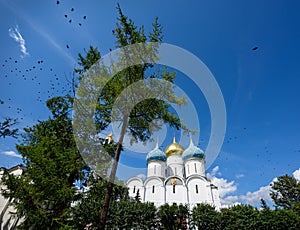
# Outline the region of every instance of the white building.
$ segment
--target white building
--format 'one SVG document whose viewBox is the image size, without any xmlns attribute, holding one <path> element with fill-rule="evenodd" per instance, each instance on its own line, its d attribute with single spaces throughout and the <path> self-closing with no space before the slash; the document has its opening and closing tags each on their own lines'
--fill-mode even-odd
<svg viewBox="0 0 300 230">
<path fill-rule="evenodd" d="M 2 196 L 1 191 L 2 189 L 6 189 L 4 185 L 1 182 L 1 178 L 5 169 L 6 168 L 0 168 L 0 229 L 3 230 L 11 230 L 16 229 L 18 224 L 23 220 L 21 220 L 16 216 L 12 213 L 14 213 L 17 211 L 13 208 L 15 207 L 10 206 L 11 200 L 7 199 Z M 21 176 L 24 170 L 24 168 L 20 165 L 8 169 L 8 172 L 16 176 Z"/>
<path fill-rule="evenodd" d="M 147 164 L 147 176 L 145 181 L 138 177 L 131 178 L 126 182 L 129 189 L 129 195 L 134 198 L 138 192 L 143 202 L 153 202 L 157 207 L 167 203 L 171 205 L 175 203 L 178 204 L 188 204 L 191 209 L 201 203 L 206 203 L 215 206 L 218 210 L 221 206 L 220 202 L 218 188 L 214 185 L 206 178 L 205 165 L 205 154 L 201 149 L 195 146 L 191 139 L 189 147 L 184 150 L 182 146 L 176 142 L 175 137 L 173 143 L 167 147 L 165 153 L 159 149 L 158 144 L 156 146 L 153 150 L 148 153 L 146 158 Z"/>
</svg>

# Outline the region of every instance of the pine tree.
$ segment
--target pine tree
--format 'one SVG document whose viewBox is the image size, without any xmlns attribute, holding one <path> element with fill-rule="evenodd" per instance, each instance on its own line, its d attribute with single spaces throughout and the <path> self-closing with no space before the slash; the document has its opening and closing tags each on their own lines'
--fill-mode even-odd
<svg viewBox="0 0 300 230">
<path fill-rule="evenodd" d="M 132 90 L 130 87 L 133 83 L 146 79 L 154 80 L 161 79 L 172 83 L 175 77 L 175 73 L 168 72 L 166 68 L 157 70 L 151 62 L 158 58 L 155 52 L 155 46 L 149 47 L 145 46 L 140 46 L 147 51 L 145 57 L 149 59 L 142 64 L 126 67 L 119 72 L 110 80 L 106 83 L 106 78 L 110 70 L 105 67 L 100 61 L 91 66 L 89 60 L 95 58 L 101 57 L 97 50 L 91 47 L 86 57 L 79 56 L 80 65 L 84 65 L 77 73 L 86 73 L 80 76 L 80 85 L 78 93 L 80 100 L 77 104 L 75 99 L 75 107 L 78 112 L 74 119 L 78 131 L 77 135 L 84 144 L 79 143 L 79 149 L 87 155 L 83 158 L 94 161 L 96 165 L 98 163 L 90 158 L 97 157 L 89 153 L 90 146 L 96 146 L 94 139 L 101 130 L 106 127 L 112 122 L 119 122 L 121 129 L 114 154 L 114 158 L 109 178 L 109 182 L 103 204 L 103 206 L 98 225 L 100 229 L 104 229 L 115 178 L 119 159 L 122 150 L 125 133 L 128 132 L 133 136 L 133 141 L 147 141 L 151 136 L 153 127 L 149 124 L 154 124 L 155 128 L 159 129 L 159 125 L 152 121 L 162 120 L 178 130 L 182 127 L 180 120 L 175 114 L 169 112 L 170 105 L 163 100 L 153 98 L 148 98 L 139 101 L 137 94 L 130 94 Z M 126 51 L 127 46 L 148 41 L 153 42 L 162 42 L 162 30 L 157 18 L 153 24 L 153 29 L 147 37 L 144 28 L 136 26 L 133 21 L 124 15 L 118 4 L 117 9 L 119 14 L 117 28 L 113 30 L 113 34 L 116 38 L 116 48 L 126 48 L 118 54 L 120 58 L 121 62 L 113 63 L 113 68 L 128 66 L 128 61 L 127 55 L 134 56 L 139 54 L 131 54 Z M 184 104 L 186 99 L 176 97 L 173 92 L 173 88 L 169 86 L 162 86 L 153 81 L 150 89 L 155 92 L 157 96 L 165 96 L 171 99 L 172 103 L 179 104 Z M 104 84 L 105 85 L 97 99 L 92 92 L 97 92 L 97 84 Z M 97 128 L 96 133 L 91 133 L 91 123 L 95 122 Z M 94 105 L 88 104 L 92 101 L 97 101 L 98 103 L 95 107 L 95 114 L 90 107 Z M 117 110 L 113 112 L 113 108 L 116 104 L 116 98 L 121 98 L 118 102 Z M 140 93 L 145 91 L 142 85 Z M 125 91 L 122 97 L 118 96 Z"/>
</svg>

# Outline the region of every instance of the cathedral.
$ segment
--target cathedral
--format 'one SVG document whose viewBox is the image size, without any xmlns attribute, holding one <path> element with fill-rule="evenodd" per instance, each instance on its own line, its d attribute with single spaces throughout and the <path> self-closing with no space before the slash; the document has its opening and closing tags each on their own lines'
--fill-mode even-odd
<svg viewBox="0 0 300 230">
<path fill-rule="evenodd" d="M 168 146 L 165 152 L 161 151 L 157 143 L 155 148 L 148 153 L 146 158 L 147 168 L 147 176 L 145 180 L 143 180 L 139 177 L 132 177 L 126 182 L 129 189 L 129 195 L 134 198 L 138 193 L 142 202 L 153 202 L 158 207 L 166 203 L 170 205 L 175 204 L 187 204 L 191 209 L 201 203 L 209 204 L 219 209 L 221 205 L 219 195 L 218 188 L 212 184 L 210 180 L 206 178 L 205 165 L 205 154 L 201 149 L 194 145 L 192 139 L 190 141 L 190 145 L 185 149 L 174 139 L 173 143 Z"/>
</svg>

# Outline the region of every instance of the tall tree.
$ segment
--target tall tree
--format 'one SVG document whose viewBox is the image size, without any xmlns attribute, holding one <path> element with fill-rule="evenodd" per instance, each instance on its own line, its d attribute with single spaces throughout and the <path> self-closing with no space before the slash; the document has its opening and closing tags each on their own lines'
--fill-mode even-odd
<svg viewBox="0 0 300 230">
<path fill-rule="evenodd" d="M 76 181 L 84 179 L 84 170 L 89 170 L 83 161 L 80 154 L 77 149 L 75 141 L 73 137 L 72 126 L 70 115 L 70 110 L 72 107 L 72 98 L 68 96 L 63 97 L 57 97 L 47 101 L 47 105 L 52 113 L 52 117 L 45 121 L 40 121 L 32 127 L 24 129 L 23 143 L 17 146 L 17 150 L 23 157 L 25 168 L 25 173 L 21 177 L 17 177 L 6 172 L 2 178 L 3 182 L 7 188 L 3 193 L 5 197 L 13 198 L 12 205 L 16 208 L 18 216 L 24 220 L 20 226 L 20 229 L 69 229 L 74 225 L 70 221 L 70 210 L 71 204 L 77 200 L 76 194 L 77 190 L 75 184 Z"/>
<path fill-rule="evenodd" d="M 277 181 L 272 182 L 272 189 L 270 194 L 276 206 L 277 207 L 285 209 L 293 209 L 291 208 L 297 209 L 300 213 L 300 182 L 298 181 L 293 177 L 286 175 L 277 178 Z"/>
<path fill-rule="evenodd" d="M 104 229 L 114 182 L 119 159 L 121 154 L 124 137 L 127 131 L 133 136 L 134 141 L 145 141 L 151 137 L 152 129 L 151 124 L 158 120 L 162 120 L 177 129 L 181 128 L 181 123 L 179 118 L 174 114 L 169 111 L 170 105 L 166 102 L 152 97 L 139 101 L 136 94 L 129 94 L 133 91 L 130 85 L 136 82 L 146 79 L 161 79 L 172 83 L 175 77 L 175 73 L 168 72 L 166 68 L 158 71 L 154 67 L 148 60 L 141 64 L 124 68 L 113 77 L 104 87 L 97 99 L 96 114 L 90 113 L 85 111 L 81 117 L 79 136 L 83 136 L 84 131 L 90 122 L 87 117 L 94 119 L 98 125 L 98 131 L 100 132 L 102 128 L 108 126 L 112 121 L 119 122 L 121 129 L 116 147 L 108 185 L 103 204 L 103 206 L 98 225 L 100 229 Z M 143 43 L 147 41 L 154 42 L 162 42 L 162 30 L 157 18 L 153 24 L 153 30 L 147 37 L 143 27 L 137 27 L 132 20 L 125 16 L 118 4 L 117 9 L 119 14 L 117 28 L 113 30 L 113 34 L 116 38 L 116 47 L 121 48 L 138 43 Z M 87 87 L 80 89 L 79 97 L 84 98 L 87 102 L 91 101 L 94 95 L 90 96 L 90 92 L 95 86 L 90 84 L 90 77 L 94 77 L 94 82 L 105 81 L 105 75 L 109 75 L 109 70 L 104 67 L 101 62 L 91 67 L 89 60 L 100 57 L 95 49 L 90 48 L 85 59 L 79 56 L 80 65 L 84 68 L 78 70 L 78 73 L 86 73 L 80 76 L 81 83 L 87 81 Z M 179 98 L 174 95 L 173 88 L 168 86 L 163 88 L 154 82 L 151 90 L 156 92 L 157 98 L 160 96 L 166 96 L 172 99 L 172 103 L 179 104 L 185 104 L 184 98 Z M 127 93 L 119 103 L 116 113 L 112 115 L 113 108 L 119 95 L 124 92 L 124 88 Z M 129 53 L 125 50 L 124 52 L 119 54 L 122 61 L 128 61 L 128 56 L 135 56 Z M 149 61 L 157 58 L 155 52 L 155 46 L 150 53 Z M 89 145 L 78 147 L 86 152 Z M 90 134 L 83 138 L 93 137 L 97 134 Z M 114 63 L 115 67 L 124 63 Z M 153 126 L 159 128 L 158 124 Z M 140 92 L 143 92 L 142 87 Z M 90 66 L 91 68 L 87 71 Z"/>
</svg>

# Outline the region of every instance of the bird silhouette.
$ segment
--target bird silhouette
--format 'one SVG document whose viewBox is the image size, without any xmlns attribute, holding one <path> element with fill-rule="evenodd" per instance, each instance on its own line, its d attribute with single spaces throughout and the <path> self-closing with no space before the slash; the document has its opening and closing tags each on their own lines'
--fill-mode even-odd
<svg viewBox="0 0 300 230">
<path fill-rule="evenodd" d="M 68 17 L 65 13 L 64 17 L 67 18 Z"/>
<path fill-rule="evenodd" d="M 70 24 L 72 21 L 72 19 L 70 19 L 69 22 Z"/>
<path fill-rule="evenodd" d="M 79 22 L 79 26 L 82 26 L 81 22 L 80 24 Z"/>
<path fill-rule="evenodd" d="M 86 19 L 88 17 L 84 16 L 83 15 L 83 19 Z"/>
<path fill-rule="evenodd" d="M 69 49 L 69 45 L 65 45 L 67 46 L 65 47 Z"/>
<path fill-rule="evenodd" d="M 74 11 L 74 8 L 71 8 L 71 11 Z"/>
<path fill-rule="evenodd" d="M 258 49 L 258 47 L 253 47 L 252 50 L 254 51 Z"/>
<path fill-rule="evenodd" d="M 61 2 L 57 1 L 57 3 L 56 1 L 57 5 Z"/>
</svg>

